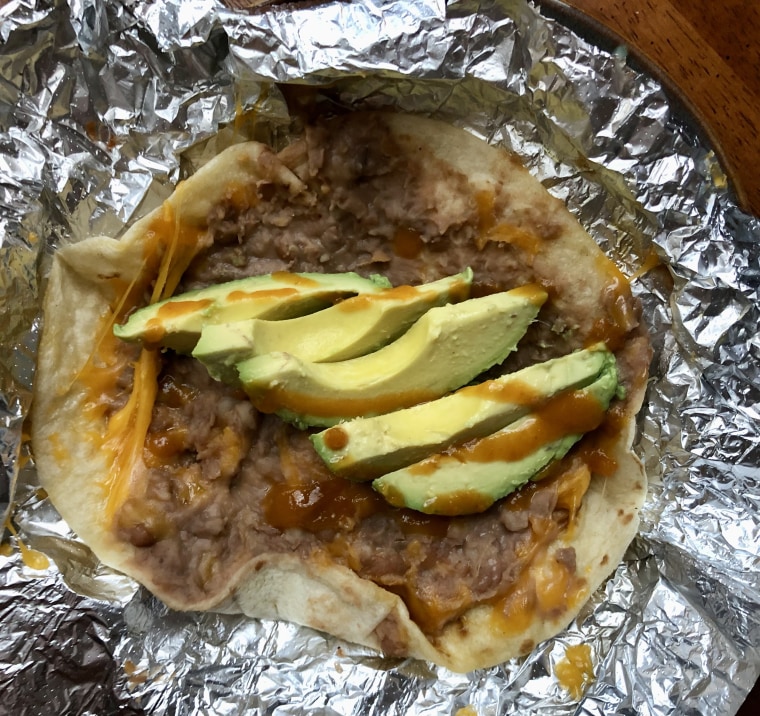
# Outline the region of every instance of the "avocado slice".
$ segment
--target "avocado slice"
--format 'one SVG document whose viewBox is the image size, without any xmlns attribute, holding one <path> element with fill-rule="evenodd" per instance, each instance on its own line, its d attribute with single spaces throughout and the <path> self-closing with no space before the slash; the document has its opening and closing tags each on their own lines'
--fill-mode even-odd
<svg viewBox="0 0 760 716">
<path fill-rule="evenodd" d="M 180 352 L 190 352 L 196 344 L 204 325 L 259 317 L 274 320 L 306 314 L 327 306 L 334 300 L 349 295 L 377 292 L 391 286 L 383 276 L 362 277 L 355 273 L 326 274 L 314 273 L 293 273 L 282 271 L 232 281 L 180 294 L 135 311 L 124 324 L 114 326 L 114 335 L 126 341 L 137 341 L 172 348 Z"/>
<path fill-rule="evenodd" d="M 263 412 L 273 412 L 301 427 L 309 425 L 329 426 L 353 417 L 382 414 L 438 397 L 465 384 L 490 367 L 503 361 L 514 349 L 547 298 L 546 292 L 535 284 L 430 309 L 400 338 L 377 351 L 354 359 L 332 363 L 311 363 L 282 352 L 277 352 L 255 357 L 237 364 L 241 383 L 256 407 Z"/>
<path fill-rule="evenodd" d="M 592 347 L 534 365 L 480 384 L 464 387 L 452 394 L 426 403 L 378 416 L 348 421 L 311 436 L 316 451 L 333 473 L 354 480 L 368 480 L 412 464 L 429 455 L 470 440 L 487 436 L 524 416 L 562 391 L 585 387 L 606 373 L 616 375 L 615 357 L 602 343 Z"/>
<path fill-rule="evenodd" d="M 594 382 L 582 389 L 565 391 L 552 398 L 544 405 L 493 434 L 432 455 L 414 464 L 375 479 L 371 485 L 393 505 L 426 513 L 452 516 L 480 512 L 537 476 L 553 461 L 564 456 L 582 436 L 600 425 L 611 400 L 618 390 L 617 371 L 606 371 Z"/>
<path fill-rule="evenodd" d="M 249 357 L 281 351 L 310 362 L 330 362 L 346 360 L 366 354 L 396 339 L 430 308 L 468 298 L 473 276 L 472 270 L 468 268 L 464 272 L 419 286 L 401 286 L 348 298 L 331 307 L 305 316 L 279 321 L 256 319 L 205 326 L 192 355 L 205 364 L 211 376 L 226 382 L 235 382 L 237 378 L 236 364 Z"/>
</svg>

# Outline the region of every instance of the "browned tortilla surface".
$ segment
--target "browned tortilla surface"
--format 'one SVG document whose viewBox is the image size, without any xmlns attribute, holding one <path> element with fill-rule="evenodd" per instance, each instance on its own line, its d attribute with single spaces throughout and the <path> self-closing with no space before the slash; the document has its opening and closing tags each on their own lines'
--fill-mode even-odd
<svg viewBox="0 0 760 716">
<path fill-rule="evenodd" d="M 538 282 L 551 297 L 515 353 L 493 373 L 517 369 L 604 340 L 616 354 L 626 398 L 614 404 L 608 420 L 545 478 L 478 515 L 454 518 L 430 517 L 389 507 L 367 484 L 353 484 L 330 474 L 313 451 L 306 433 L 256 411 L 242 392 L 212 380 L 198 362 L 170 351 L 154 355 L 157 389 L 130 488 L 97 525 L 69 511 L 67 494 L 85 481 L 84 497 L 95 505 L 106 498 L 96 447 L 81 449 L 86 465 L 76 476 L 62 476 L 72 456 L 60 444 L 61 417 L 93 401 L 92 380 L 76 374 L 56 378 L 52 363 L 63 351 L 53 323 L 74 285 L 92 300 L 90 316 L 106 322 L 126 289 L 133 308 L 149 302 L 160 270 L 137 260 L 156 224 L 145 223 L 123 238 L 125 249 L 98 242 L 89 249 L 100 259 L 98 272 L 87 271 L 86 245 L 62 257 L 51 281 L 41 362 L 41 385 L 55 385 L 60 401 L 39 396 L 35 439 L 41 475 L 57 507 L 103 559 L 136 577 L 176 608 L 217 608 L 295 620 L 395 655 L 424 657 L 460 671 L 488 665 L 522 652 L 563 626 L 616 563 L 635 532 L 646 483 L 637 461 L 628 453 L 634 416 L 641 400 L 649 357 L 648 341 L 627 283 L 558 201 L 552 198 L 510 157 L 447 125 L 405 116 L 367 113 L 336 117 L 315 124 L 278 156 L 258 146 L 248 177 L 220 183 L 214 167 L 199 172 L 180 190 L 175 209 L 181 220 L 194 224 L 193 242 L 174 292 L 275 271 L 383 273 L 394 285 L 425 283 L 472 267 L 476 295 Z M 112 379 L 103 381 L 99 411 L 85 410 L 88 431 L 100 420 L 104 427 L 126 406 L 135 378 L 139 347 L 114 344 Z M 71 350 L 79 364 L 91 360 L 93 335 Z M 111 260 L 121 284 L 102 272 L 103 261 Z M 239 149 L 233 146 L 217 165 L 234 164 Z M 205 201 L 191 204 L 181 197 L 202 195 Z M 131 253 L 133 267 L 119 253 Z"/>
</svg>

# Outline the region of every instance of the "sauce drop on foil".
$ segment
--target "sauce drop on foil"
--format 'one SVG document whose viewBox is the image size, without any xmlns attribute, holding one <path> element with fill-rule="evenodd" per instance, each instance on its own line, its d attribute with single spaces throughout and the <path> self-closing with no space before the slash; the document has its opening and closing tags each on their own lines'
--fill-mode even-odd
<svg viewBox="0 0 760 716">
<path fill-rule="evenodd" d="M 643 258 L 641 266 L 628 278 L 632 282 L 637 280 L 656 268 L 662 265 L 662 261 L 653 246 L 651 247 Z"/>
<path fill-rule="evenodd" d="M 19 548 L 24 565 L 32 569 L 41 571 L 46 569 L 51 565 L 48 557 L 41 552 L 27 547 L 18 535 L 9 518 L 5 521 L 5 526 L 15 538 Z M 9 543 L 3 543 L 0 547 L 0 553 L 4 556 L 10 556 L 11 550 Z"/>
<path fill-rule="evenodd" d="M 464 707 L 457 710 L 454 716 L 478 716 L 478 713 L 474 707 L 469 705 Z"/>
<path fill-rule="evenodd" d="M 587 644 L 579 644 L 566 647 L 565 657 L 557 663 L 554 670 L 556 679 L 562 687 L 568 691 L 573 699 L 579 700 L 594 677 L 594 668 L 591 655 L 591 647 Z"/>
<path fill-rule="evenodd" d="M 27 567 L 36 570 L 46 570 L 50 565 L 50 561 L 43 553 L 29 548 L 19 541 L 19 547 L 21 552 L 22 560 Z"/>
</svg>

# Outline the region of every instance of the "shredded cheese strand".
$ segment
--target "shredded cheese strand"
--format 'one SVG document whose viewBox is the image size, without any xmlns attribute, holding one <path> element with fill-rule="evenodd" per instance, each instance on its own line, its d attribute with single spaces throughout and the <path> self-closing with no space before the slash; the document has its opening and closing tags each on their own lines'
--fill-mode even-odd
<svg viewBox="0 0 760 716">
<path fill-rule="evenodd" d="M 162 257 L 158 275 L 151 297 L 150 303 L 152 304 L 166 297 L 171 293 L 167 289 L 167 281 L 172 262 L 179 242 L 180 230 L 180 226 L 179 217 L 167 200 L 162 207 L 164 218 L 171 223 L 173 228 L 170 242 L 165 252 Z"/>
<path fill-rule="evenodd" d="M 106 443 L 114 453 L 108 480 L 107 515 L 111 521 L 134 485 L 135 470 L 142 458 L 141 454 L 146 440 L 158 387 L 157 382 L 160 363 L 158 351 L 143 348 L 135 367 L 132 391 L 127 402 L 119 412 L 112 416 L 108 423 Z M 163 222 L 172 224 L 170 241 L 162 256 L 150 303 L 154 303 L 172 295 L 184 272 L 199 248 L 199 234 L 192 234 L 193 239 L 184 246 L 187 250 L 181 253 L 183 234 L 179 213 L 168 201 L 163 204 Z"/>
<path fill-rule="evenodd" d="M 114 453 L 109 472 L 106 510 L 109 520 L 113 518 L 117 510 L 125 501 L 131 482 L 128 478 L 132 476 L 139 461 L 152 416 L 152 412 L 157 390 L 157 382 L 159 362 L 157 351 L 143 349 L 135 366 L 133 388 L 127 403 L 110 419 L 107 428 L 106 446 Z"/>
<path fill-rule="evenodd" d="M 94 359 L 101 347 L 107 335 L 111 332 L 128 299 L 136 285 L 147 263 L 147 259 L 143 261 L 139 271 L 127 287 L 114 308 L 113 308 L 98 332 L 92 350 L 87 359 L 82 365 L 72 379 L 65 392 L 69 393 L 74 384 L 80 381 L 85 371 L 93 367 Z"/>
</svg>

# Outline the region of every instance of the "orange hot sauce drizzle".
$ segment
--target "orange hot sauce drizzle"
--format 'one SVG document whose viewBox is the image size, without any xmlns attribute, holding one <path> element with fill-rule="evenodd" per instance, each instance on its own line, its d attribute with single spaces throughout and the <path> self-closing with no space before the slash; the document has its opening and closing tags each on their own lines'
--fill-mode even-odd
<svg viewBox="0 0 760 716">
<path fill-rule="evenodd" d="M 368 309 L 374 304 L 378 304 L 388 301 L 412 301 L 426 293 L 421 287 L 417 286 L 404 285 L 386 289 L 379 293 L 374 293 L 359 294 L 343 300 L 336 304 L 338 310 L 348 313 L 356 311 L 363 311 Z"/>
<path fill-rule="evenodd" d="M 581 391 L 568 391 L 554 397 L 517 425 L 481 439 L 429 457 L 409 468 L 413 474 L 428 474 L 434 471 L 442 459 L 453 457 L 461 462 L 492 462 L 498 460 L 513 462 L 524 458 L 542 447 L 567 435 L 585 433 L 599 426 L 604 416 L 604 408 L 595 398 Z"/>
<path fill-rule="evenodd" d="M 252 298 L 261 299 L 295 296 L 298 293 L 296 288 L 282 287 L 284 288 L 277 288 L 251 291 L 235 290 L 228 294 L 227 299 L 229 302 L 247 301 Z"/>
<path fill-rule="evenodd" d="M 540 251 L 543 240 L 535 234 L 516 225 L 504 222 L 496 223 L 495 196 L 492 191 L 483 190 L 478 192 L 475 197 L 478 213 L 478 236 L 476 240 L 477 247 L 482 250 L 489 241 L 493 241 L 510 244 L 522 251 L 529 261 Z"/>
<path fill-rule="evenodd" d="M 416 230 L 409 228 L 398 228 L 393 236 L 392 243 L 394 253 L 401 258 L 410 259 L 415 259 L 420 255 L 424 247 L 424 243 L 421 234 Z"/>
<path fill-rule="evenodd" d="M 605 256 L 600 256 L 597 262 L 600 272 L 608 277 L 608 283 L 605 292 L 607 308 L 606 314 L 595 322 L 585 341 L 585 348 L 600 342 L 604 342 L 610 351 L 615 352 L 621 348 L 624 338 L 637 323 L 637 318 L 633 312 L 633 299 L 629 280 L 620 270 L 612 260 Z"/>
</svg>

